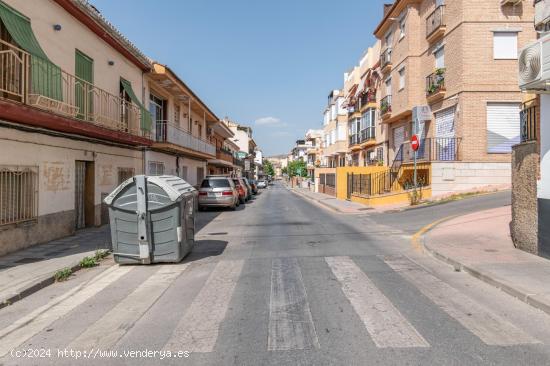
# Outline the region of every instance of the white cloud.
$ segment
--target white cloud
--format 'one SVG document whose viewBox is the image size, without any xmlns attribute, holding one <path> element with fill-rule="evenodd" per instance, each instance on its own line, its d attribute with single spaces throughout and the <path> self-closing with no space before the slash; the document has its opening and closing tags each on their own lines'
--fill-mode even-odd
<svg viewBox="0 0 550 366">
<path fill-rule="evenodd" d="M 279 118 L 268 116 L 270 117 L 263 117 L 256 120 L 255 123 L 256 125 L 273 126 L 275 125 L 280 126 L 284 125 L 280 119 Z"/>
</svg>

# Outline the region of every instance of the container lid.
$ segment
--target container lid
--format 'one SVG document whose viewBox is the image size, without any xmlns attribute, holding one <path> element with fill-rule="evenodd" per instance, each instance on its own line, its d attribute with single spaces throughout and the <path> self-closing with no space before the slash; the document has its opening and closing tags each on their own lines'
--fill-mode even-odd
<svg viewBox="0 0 550 366">
<path fill-rule="evenodd" d="M 184 180 L 176 176 L 164 175 L 162 176 L 146 176 L 148 197 L 148 205 L 150 210 L 152 209 L 164 207 L 179 200 L 197 190 Z M 119 208 L 134 211 L 136 208 L 136 191 L 134 177 L 132 177 L 123 182 L 104 199 L 104 203 L 110 206 L 115 205 Z"/>
</svg>

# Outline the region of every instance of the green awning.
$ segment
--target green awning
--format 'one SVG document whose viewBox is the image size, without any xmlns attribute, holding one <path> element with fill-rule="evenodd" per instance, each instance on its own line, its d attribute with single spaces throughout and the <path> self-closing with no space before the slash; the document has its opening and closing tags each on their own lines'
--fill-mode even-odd
<svg viewBox="0 0 550 366">
<path fill-rule="evenodd" d="M 10 35 L 19 47 L 31 54 L 31 68 L 32 88 L 31 93 L 39 94 L 53 99 L 62 100 L 61 69 L 50 61 L 37 40 L 32 30 L 30 19 L 0 0 L 0 18 Z"/>
<path fill-rule="evenodd" d="M 137 97 L 133 90 L 130 82 L 122 78 L 120 80 L 122 86 L 124 90 L 129 96 L 133 103 L 140 107 L 141 111 L 141 129 L 147 131 L 151 131 L 152 125 L 152 118 L 150 113 L 143 105 Z"/>
</svg>

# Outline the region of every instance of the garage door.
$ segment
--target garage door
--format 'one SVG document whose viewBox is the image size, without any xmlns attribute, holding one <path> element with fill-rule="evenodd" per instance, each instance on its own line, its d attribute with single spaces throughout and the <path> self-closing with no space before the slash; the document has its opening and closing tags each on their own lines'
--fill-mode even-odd
<svg viewBox="0 0 550 366">
<path fill-rule="evenodd" d="M 487 139 L 488 153 L 511 153 L 511 146 L 520 142 L 520 103 L 487 103 Z"/>
</svg>

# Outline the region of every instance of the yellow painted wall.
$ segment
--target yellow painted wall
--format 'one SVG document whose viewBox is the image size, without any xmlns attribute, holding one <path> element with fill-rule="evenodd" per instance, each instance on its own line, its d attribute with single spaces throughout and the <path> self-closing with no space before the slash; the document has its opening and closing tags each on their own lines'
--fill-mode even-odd
<svg viewBox="0 0 550 366">
<path fill-rule="evenodd" d="M 387 170 L 389 167 L 379 166 L 369 166 L 367 167 L 340 167 L 336 168 L 336 180 L 337 198 L 342 199 L 347 199 L 347 173 L 362 174 L 368 174 L 375 173 Z"/>
</svg>

